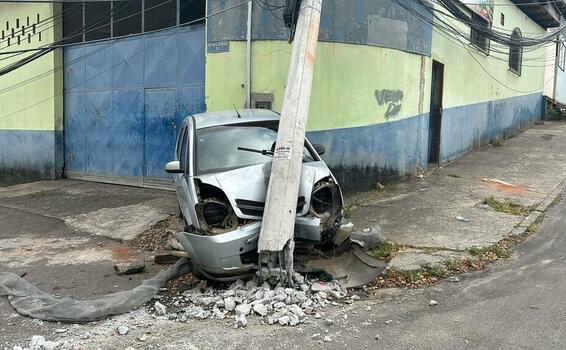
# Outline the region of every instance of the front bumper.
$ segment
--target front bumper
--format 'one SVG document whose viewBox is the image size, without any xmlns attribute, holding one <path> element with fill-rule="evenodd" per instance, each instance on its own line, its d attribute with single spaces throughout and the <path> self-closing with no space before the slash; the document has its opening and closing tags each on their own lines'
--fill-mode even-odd
<svg viewBox="0 0 566 350">
<path fill-rule="evenodd" d="M 207 278 L 223 281 L 238 279 L 254 273 L 257 268 L 257 245 L 262 222 L 258 221 L 247 225 L 238 227 L 238 229 L 230 232 L 211 236 L 207 236 L 184 232 L 177 233 L 176 237 L 181 244 L 188 253 L 194 267 Z M 295 218 L 295 237 L 312 241 L 321 241 L 321 219 L 308 215 Z"/>
</svg>

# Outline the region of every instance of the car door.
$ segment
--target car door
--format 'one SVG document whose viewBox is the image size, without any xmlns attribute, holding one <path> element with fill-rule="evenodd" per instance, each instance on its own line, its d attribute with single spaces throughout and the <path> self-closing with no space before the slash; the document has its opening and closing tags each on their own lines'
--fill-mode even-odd
<svg viewBox="0 0 566 350">
<path fill-rule="evenodd" d="M 194 151 L 193 146 L 193 140 L 194 130 L 191 122 L 192 118 L 188 118 L 187 122 L 183 123 L 177 144 L 176 157 L 180 162 L 180 166 L 184 173 L 175 175 L 176 189 L 179 205 L 188 226 L 192 225 L 196 228 L 200 227 L 196 217 L 195 206 L 198 200 L 192 175 L 192 162 Z"/>
</svg>

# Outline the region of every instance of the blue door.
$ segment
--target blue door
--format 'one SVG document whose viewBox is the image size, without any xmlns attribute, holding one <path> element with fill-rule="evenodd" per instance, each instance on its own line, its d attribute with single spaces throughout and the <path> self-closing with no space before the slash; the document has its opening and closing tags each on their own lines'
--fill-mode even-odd
<svg viewBox="0 0 566 350">
<path fill-rule="evenodd" d="M 205 80 L 205 39 L 204 26 L 189 26 L 136 36 L 71 46 L 64 49 L 64 87 L 65 172 L 69 177 L 88 178 L 96 177 L 96 181 L 125 182 L 139 184 L 158 180 L 171 182 L 172 178 L 164 170 L 165 164 L 173 158 L 175 143 L 179 126 L 187 115 L 201 113 L 206 110 L 204 91 Z"/>
<path fill-rule="evenodd" d="M 177 129 L 177 124 L 175 119 L 176 113 L 176 91 L 172 89 L 149 89 L 145 91 L 145 170 L 144 175 L 146 179 L 155 179 L 172 178 L 164 170 L 165 164 L 174 159 L 174 152 Z"/>
</svg>

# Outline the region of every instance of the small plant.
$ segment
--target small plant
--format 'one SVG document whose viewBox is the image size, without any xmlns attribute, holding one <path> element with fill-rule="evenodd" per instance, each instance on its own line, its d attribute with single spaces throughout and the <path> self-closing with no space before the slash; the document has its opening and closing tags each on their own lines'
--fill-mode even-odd
<svg viewBox="0 0 566 350">
<path fill-rule="evenodd" d="M 529 235 L 530 234 L 534 233 L 544 218 L 544 213 L 541 213 L 535 220 L 535 221 L 528 226 L 526 231 Z"/>
<path fill-rule="evenodd" d="M 529 206 L 525 206 L 520 204 L 508 202 L 501 202 L 496 199 L 492 196 L 486 198 L 482 203 L 492 208 L 496 211 L 503 212 L 514 215 L 526 216 L 530 214 L 531 212 L 535 210 L 536 206 L 534 205 Z"/>
<path fill-rule="evenodd" d="M 429 267 L 425 269 L 427 270 L 426 271 L 428 275 L 428 276 L 433 277 L 439 279 L 447 277 L 449 274 L 449 273 L 446 269 L 439 267 Z"/>
<path fill-rule="evenodd" d="M 385 260 L 391 257 L 398 249 L 395 245 L 390 242 L 386 240 L 382 240 L 372 251 L 371 249 L 371 254 L 376 258 Z"/>
<path fill-rule="evenodd" d="M 479 256 L 485 252 L 484 248 L 479 246 L 470 247 L 468 251 L 470 255 L 475 256 Z"/>
<path fill-rule="evenodd" d="M 554 198 L 550 205 L 550 207 L 552 207 L 559 203 L 562 199 L 562 195 L 560 194 Z"/>
<path fill-rule="evenodd" d="M 508 249 L 498 244 L 495 244 L 491 246 L 486 248 L 484 254 L 486 253 L 491 254 L 489 253 L 494 254 L 496 258 L 500 258 L 505 259 L 510 257 L 511 255 Z"/>
</svg>

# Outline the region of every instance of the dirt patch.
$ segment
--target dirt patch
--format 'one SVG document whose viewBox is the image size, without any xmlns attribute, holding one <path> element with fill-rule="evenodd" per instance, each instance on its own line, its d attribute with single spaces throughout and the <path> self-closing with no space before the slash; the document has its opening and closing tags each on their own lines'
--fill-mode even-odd
<svg viewBox="0 0 566 350">
<path fill-rule="evenodd" d="M 183 230 L 183 220 L 174 215 L 170 215 L 165 219 L 159 221 L 150 227 L 150 229 L 137 236 L 137 237 L 130 241 L 130 245 L 151 252 L 159 252 L 170 249 L 167 243 L 169 239 L 174 238 L 174 234 Z"/>
</svg>

